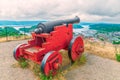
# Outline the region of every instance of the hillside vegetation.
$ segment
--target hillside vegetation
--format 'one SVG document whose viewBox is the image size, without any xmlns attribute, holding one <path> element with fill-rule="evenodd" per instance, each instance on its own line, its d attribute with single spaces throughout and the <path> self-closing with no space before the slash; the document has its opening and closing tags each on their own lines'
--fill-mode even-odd
<svg viewBox="0 0 120 80">
<path fill-rule="evenodd" d="M 23 31 L 27 33 L 32 32 L 36 27 L 36 25 L 29 28 L 25 28 L 27 27 L 23 28 L 25 27 L 18 29 L 21 31 Z"/>
<path fill-rule="evenodd" d="M 100 32 L 119 32 L 120 30 L 120 24 L 104 24 L 100 23 L 102 24 L 92 24 L 90 25 L 90 29 L 92 29 L 96 30 Z"/>
<path fill-rule="evenodd" d="M 19 31 L 12 27 L 3 27 L 5 28 L 0 28 L 0 37 L 11 36 L 16 36 L 20 34 Z"/>
</svg>

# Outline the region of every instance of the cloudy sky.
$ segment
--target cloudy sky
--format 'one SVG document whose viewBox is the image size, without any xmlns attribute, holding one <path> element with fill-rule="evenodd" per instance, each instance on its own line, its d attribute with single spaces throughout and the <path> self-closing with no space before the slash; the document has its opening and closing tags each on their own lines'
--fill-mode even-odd
<svg viewBox="0 0 120 80">
<path fill-rule="evenodd" d="M 71 18 L 75 16 L 79 16 L 81 19 L 81 21 L 104 22 L 111 22 L 120 23 L 120 0 L 0 0 L 0 20 L 40 20 L 45 19 L 50 20 L 66 18 Z"/>
</svg>

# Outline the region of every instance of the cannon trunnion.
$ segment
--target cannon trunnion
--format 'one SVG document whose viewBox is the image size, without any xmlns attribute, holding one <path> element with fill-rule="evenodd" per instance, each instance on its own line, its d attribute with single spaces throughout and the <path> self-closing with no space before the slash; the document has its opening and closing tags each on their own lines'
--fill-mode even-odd
<svg viewBox="0 0 120 80">
<path fill-rule="evenodd" d="M 80 21 L 79 17 L 76 17 L 72 19 L 62 20 L 54 21 L 43 23 L 38 24 L 38 26 L 35 30 L 35 31 L 31 33 L 32 35 L 32 39 L 28 41 L 29 42 L 25 44 L 21 44 L 17 46 L 14 50 L 14 57 L 17 61 L 18 60 L 22 57 L 26 59 L 32 60 L 33 61 L 37 63 L 37 64 L 41 64 L 41 70 L 47 77 L 51 71 L 54 76 L 56 74 L 58 69 L 59 69 L 60 65 L 62 65 L 62 57 L 60 53 L 59 54 L 59 50 L 63 49 L 68 50 L 68 54 L 71 61 L 72 62 L 76 61 L 81 56 L 84 51 L 84 45 L 82 37 L 80 36 L 73 37 L 73 23 L 78 23 Z"/>
</svg>

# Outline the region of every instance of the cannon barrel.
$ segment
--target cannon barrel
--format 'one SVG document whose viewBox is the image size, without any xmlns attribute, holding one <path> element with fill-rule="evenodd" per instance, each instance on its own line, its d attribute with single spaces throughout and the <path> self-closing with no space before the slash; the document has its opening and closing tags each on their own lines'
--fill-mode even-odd
<svg viewBox="0 0 120 80">
<path fill-rule="evenodd" d="M 38 24 L 36 29 L 33 31 L 37 34 L 44 33 L 48 33 L 52 31 L 53 31 L 54 27 L 57 26 L 65 24 L 69 24 L 78 23 L 80 22 L 80 19 L 77 15 L 76 17 L 72 19 L 60 20 L 53 21 L 40 23 Z"/>
</svg>

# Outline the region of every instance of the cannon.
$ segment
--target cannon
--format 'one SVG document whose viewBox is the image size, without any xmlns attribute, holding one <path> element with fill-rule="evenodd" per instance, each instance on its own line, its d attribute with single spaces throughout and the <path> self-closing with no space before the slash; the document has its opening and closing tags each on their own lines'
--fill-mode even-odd
<svg viewBox="0 0 120 80">
<path fill-rule="evenodd" d="M 20 58 L 24 58 L 32 61 L 38 64 L 40 64 L 41 67 L 40 68 L 43 73 L 47 76 L 49 76 L 50 72 L 54 75 L 58 72 L 57 71 L 60 67 L 61 64 L 62 66 L 62 57 L 59 51 L 59 50 L 63 49 L 68 50 L 68 54 L 71 61 L 72 62 L 76 61 L 77 59 L 81 57 L 81 56 L 84 51 L 84 43 L 82 37 L 80 35 L 76 36 L 73 36 L 73 24 L 75 23 L 79 23 L 80 21 L 79 17 L 76 17 L 72 19 L 60 20 L 53 21 L 40 23 L 38 24 L 36 29 L 31 33 L 32 37 L 27 43 L 21 44 L 17 46 L 14 50 L 13 55 L 16 60 L 19 60 Z"/>
<path fill-rule="evenodd" d="M 53 31 L 54 27 L 65 24 L 71 24 L 80 22 L 79 16 L 78 18 L 77 15 L 74 19 L 60 20 L 54 21 L 43 23 L 39 23 L 37 27 L 39 28 L 35 29 L 35 33 L 37 34 L 44 33 L 48 33 L 52 31 Z"/>
</svg>

